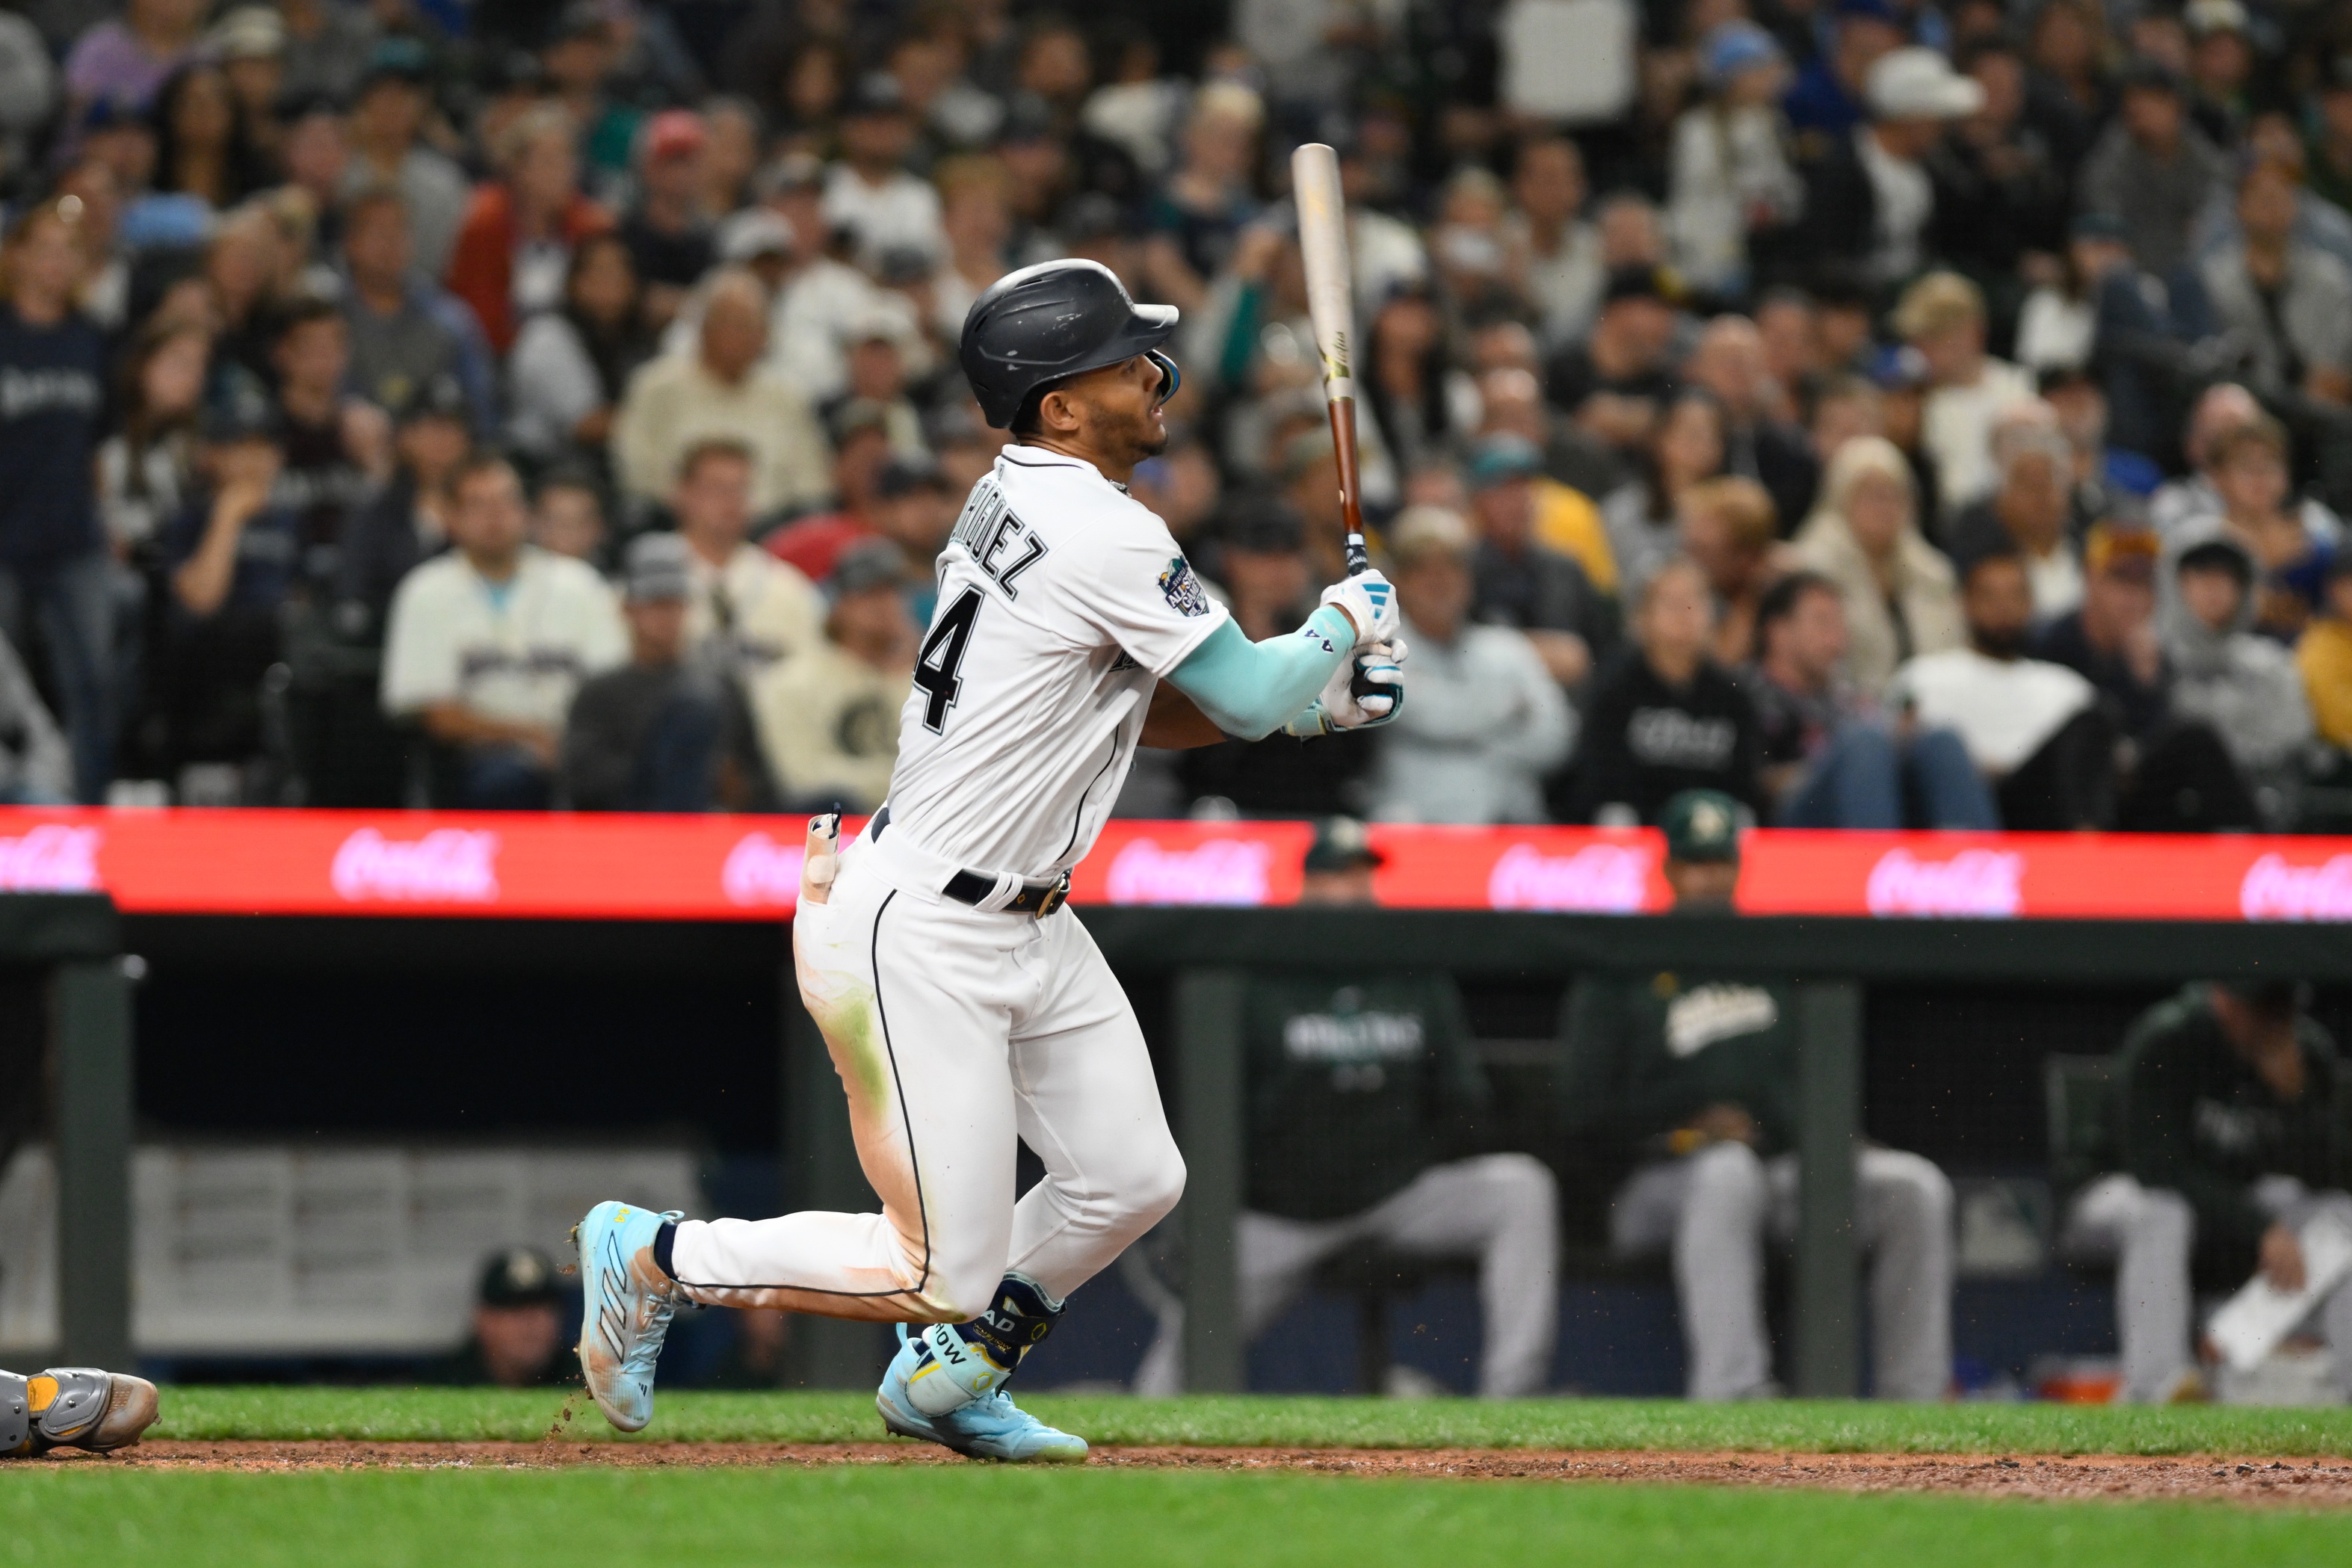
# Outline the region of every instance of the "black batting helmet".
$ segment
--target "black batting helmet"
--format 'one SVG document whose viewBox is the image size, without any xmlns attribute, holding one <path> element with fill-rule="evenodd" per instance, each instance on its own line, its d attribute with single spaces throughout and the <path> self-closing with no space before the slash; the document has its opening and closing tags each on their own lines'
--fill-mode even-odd
<svg viewBox="0 0 2352 1568">
<path fill-rule="evenodd" d="M 1177 366 L 1159 347 L 1173 331 L 1179 316 L 1175 307 L 1135 304 L 1114 273 L 1097 262 L 1066 258 L 1015 270 L 990 287 L 974 302 L 963 325 L 960 363 L 991 426 L 1009 427 L 1029 397 L 1055 382 L 1149 353 L 1163 371 L 1162 399 L 1173 392 L 1178 381 Z"/>
</svg>

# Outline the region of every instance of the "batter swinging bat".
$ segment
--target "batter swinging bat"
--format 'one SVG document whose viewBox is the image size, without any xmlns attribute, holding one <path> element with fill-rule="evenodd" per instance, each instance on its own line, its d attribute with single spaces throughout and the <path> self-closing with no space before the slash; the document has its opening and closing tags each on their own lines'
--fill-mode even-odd
<svg viewBox="0 0 2352 1568">
<path fill-rule="evenodd" d="M 1293 182 L 1307 292 L 1334 437 L 1345 525 L 1347 568 L 1351 576 L 1367 570 L 1369 558 L 1362 530 L 1352 363 L 1352 289 L 1343 201 L 1335 151 L 1325 143 L 1307 143 L 1293 153 Z"/>
</svg>

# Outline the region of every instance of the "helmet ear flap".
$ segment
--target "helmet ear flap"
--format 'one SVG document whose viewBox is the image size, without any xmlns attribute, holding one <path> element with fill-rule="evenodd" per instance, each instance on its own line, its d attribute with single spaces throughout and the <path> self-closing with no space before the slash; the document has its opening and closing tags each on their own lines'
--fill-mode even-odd
<svg viewBox="0 0 2352 1568">
<path fill-rule="evenodd" d="M 1172 397 L 1181 385 L 1181 375 L 1180 367 L 1171 356 L 1160 349 L 1147 350 L 1146 357 L 1161 371 L 1163 379 L 1156 395 L 1154 407 L 1163 405 Z"/>
</svg>

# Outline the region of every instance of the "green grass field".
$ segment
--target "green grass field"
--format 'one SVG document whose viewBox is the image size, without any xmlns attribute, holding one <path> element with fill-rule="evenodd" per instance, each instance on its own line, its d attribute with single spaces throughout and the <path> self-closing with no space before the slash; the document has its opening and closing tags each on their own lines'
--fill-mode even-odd
<svg viewBox="0 0 2352 1568">
<path fill-rule="evenodd" d="M 2210 1503 L 2077 1503 L 1533 1481 L 1340 1479 L 1286 1474 L 973 1467 L 227 1472 L 163 1470 L 84 1462 L 0 1468 L 0 1568 L 89 1560 L 152 1568 L 348 1564 L 357 1568 L 646 1563 L 714 1568 L 773 1563 L 906 1567 L 941 1558 L 1045 1564 L 1339 1564 L 1358 1568 L 1563 1562 L 1747 1568 L 2051 1563 L 2094 1568 L 2279 1563 L 2352 1565 L 2352 1519 L 2338 1513 Z M 1035 1395 L 1038 1410 L 1101 1441 L 1397 1447 L 1462 1446 L 2073 1453 L 2352 1454 L 2352 1413 L 2220 1409 L 2128 1410 L 2019 1406 L 1899 1407 L 1822 1403 L 1723 1407 L 1613 1401 L 1540 1401 L 1512 1405 L 1208 1397 L 1163 1402 Z M 537 1439 L 561 1395 L 430 1390 L 171 1389 L 156 1438 Z M 861 1394 L 667 1395 L 649 1438 L 819 1442 L 877 1437 L 870 1403 Z M 590 1409 L 568 1434 L 574 1441 L 608 1438 Z"/>
</svg>

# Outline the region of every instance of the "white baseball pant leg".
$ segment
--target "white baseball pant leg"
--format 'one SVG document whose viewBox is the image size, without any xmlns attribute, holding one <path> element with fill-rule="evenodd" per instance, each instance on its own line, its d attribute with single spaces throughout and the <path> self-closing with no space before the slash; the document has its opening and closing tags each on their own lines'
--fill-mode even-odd
<svg viewBox="0 0 2352 1568">
<path fill-rule="evenodd" d="M 1627 1180 L 1612 1208 L 1612 1246 L 1623 1256 L 1670 1250 L 1685 1331 L 1689 1397 L 1705 1401 L 1753 1397 L 1771 1389 L 1769 1345 L 1762 1298 L 1764 1238 L 1768 1225 L 1783 1238 L 1794 1234 L 1799 1169 L 1793 1154 L 1765 1162 L 1744 1143 L 1717 1143 L 1687 1157 L 1643 1166 Z M 1861 1243 L 1870 1251 L 1874 1394 L 1887 1399 L 1940 1399 L 1950 1382 L 1950 1318 L 1955 1255 L 1951 1184 L 1931 1162 L 1902 1152 L 1870 1148 L 1856 1155 L 1857 1217 Z"/>
<path fill-rule="evenodd" d="M 2256 1184 L 2254 1201 L 2276 1222 L 2300 1233 L 2314 1221 L 2325 1217 L 2347 1229 L 2352 1229 L 2352 1195 L 2340 1191 L 2312 1191 L 2296 1178 L 2273 1175 Z M 2339 1399 L 2352 1400 L 2352 1278 L 2337 1284 L 2314 1309 L 2311 1319 L 2330 1351 L 2330 1377 Z"/>
<path fill-rule="evenodd" d="M 1184 1165 L 1166 1122 L 1146 1046 L 1126 997 L 1084 926 L 1065 910 L 1045 918 L 982 911 L 889 878 L 863 843 L 846 857 L 827 904 L 803 904 L 795 917 L 794 946 L 803 995 L 824 1034 L 844 1085 L 861 1168 L 883 1203 L 880 1214 L 801 1213 L 762 1221 L 683 1222 L 673 1245 L 681 1286 L 697 1301 L 888 1321 L 966 1321 L 982 1312 L 1005 1272 L 1018 1270 L 1063 1300 L 1173 1207 L 1183 1187 Z M 1045 1177 L 1015 1204 L 1017 1142 L 1026 1141 L 1045 1167 Z"/>
<path fill-rule="evenodd" d="M 2194 1209 L 2178 1191 L 2147 1187 L 2127 1174 L 2111 1173 L 2089 1183 L 2073 1198 L 2061 1238 L 2061 1249 L 2074 1256 L 2113 1259 L 2116 1264 L 2115 1301 L 2123 1378 L 2121 1397 L 2129 1403 L 2160 1402 L 2174 1395 L 2193 1366 L 2190 1345 L 2193 1297 L 2190 1268 L 2196 1226 Z"/>
<path fill-rule="evenodd" d="M 1253 1340 L 1276 1322 L 1305 1289 L 1316 1268 L 1349 1247 L 1367 1240 L 1401 1254 L 1435 1258 L 1476 1258 L 1483 1332 L 1478 1390 L 1482 1397 L 1516 1397 L 1538 1392 L 1547 1384 L 1556 1337 L 1558 1301 L 1557 1181 L 1542 1162 L 1523 1153 L 1496 1153 L 1432 1166 L 1391 1196 L 1360 1214 L 1328 1221 L 1302 1221 L 1249 1210 L 1236 1216 L 1237 1304 L 1244 1339 Z M 1138 1371 L 1137 1393 L 1176 1394 L 1181 1387 L 1181 1314 L 1169 1313 Z"/>
</svg>

